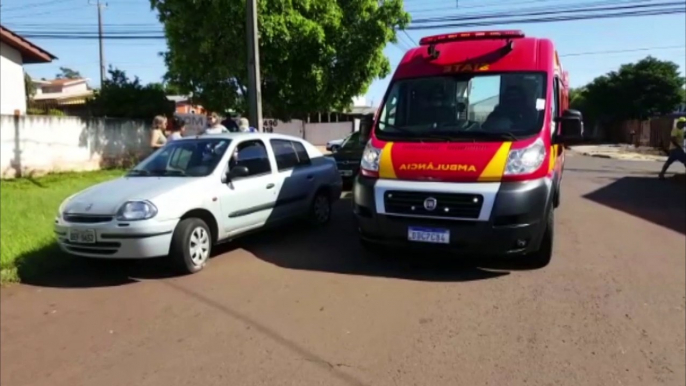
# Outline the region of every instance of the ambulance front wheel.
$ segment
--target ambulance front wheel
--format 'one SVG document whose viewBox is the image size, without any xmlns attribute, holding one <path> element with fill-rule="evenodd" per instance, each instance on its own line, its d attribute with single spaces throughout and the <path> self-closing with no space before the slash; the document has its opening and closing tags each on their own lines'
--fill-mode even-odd
<svg viewBox="0 0 686 386">
<path fill-rule="evenodd" d="M 551 262 L 553 251 L 554 229 L 554 209 L 549 207 L 545 227 L 540 245 L 538 250 L 526 256 L 527 261 L 534 269 L 546 267 Z"/>
</svg>

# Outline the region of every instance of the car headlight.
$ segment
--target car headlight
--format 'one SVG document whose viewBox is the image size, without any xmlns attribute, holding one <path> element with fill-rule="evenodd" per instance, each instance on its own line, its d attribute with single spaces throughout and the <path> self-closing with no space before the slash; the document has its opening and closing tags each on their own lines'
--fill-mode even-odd
<svg viewBox="0 0 686 386">
<path fill-rule="evenodd" d="M 543 141 L 539 138 L 530 145 L 525 148 L 521 149 L 510 150 L 505 170 L 505 175 L 514 175 L 529 174 L 534 172 L 540 168 L 546 157 L 546 149 Z"/>
<path fill-rule="evenodd" d="M 124 203 L 120 208 L 117 213 L 117 220 L 122 221 L 131 221 L 146 220 L 151 218 L 155 216 L 158 212 L 157 208 L 149 201 L 131 201 Z"/>
<path fill-rule="evenodd" d="M 373 146 L 370 140 L 365 147 L 361 160 L 360 167 L 364 170 L 372 172 L 379 172 L 379 163 L 381 151 L 382 149 L 377 148 Z"/>
</svg>

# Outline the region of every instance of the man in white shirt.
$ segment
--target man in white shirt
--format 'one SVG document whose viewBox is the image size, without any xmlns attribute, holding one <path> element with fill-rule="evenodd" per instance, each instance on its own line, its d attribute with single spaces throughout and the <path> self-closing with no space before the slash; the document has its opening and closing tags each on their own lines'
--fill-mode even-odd
<svg viewBox="0 0 686 386">
<path fill-rule="evenodd" d="M 207 115 L 207 122 L 208 126 L 202 134 L 214 134 L 229 133 L 228 129 L 222 125 L 221 125 L 218 114 L 213 112 L 213 113 Z"/>
</svg>

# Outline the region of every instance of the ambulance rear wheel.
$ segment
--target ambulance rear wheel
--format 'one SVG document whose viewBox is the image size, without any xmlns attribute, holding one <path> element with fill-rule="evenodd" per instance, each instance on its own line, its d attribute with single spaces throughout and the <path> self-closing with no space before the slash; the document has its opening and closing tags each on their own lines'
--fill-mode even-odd
<svg viewBox="0 0 686 386">
<path fill-rule="evenodd" d="M 553 251 L 554 229 L 554 212 L 553 208 L 549 208 L 545 227 L 541 242 L 538 250 L 526 256 L 527 262 L 533 269 L 544 268 L 551 262 Z"/>
</svg>

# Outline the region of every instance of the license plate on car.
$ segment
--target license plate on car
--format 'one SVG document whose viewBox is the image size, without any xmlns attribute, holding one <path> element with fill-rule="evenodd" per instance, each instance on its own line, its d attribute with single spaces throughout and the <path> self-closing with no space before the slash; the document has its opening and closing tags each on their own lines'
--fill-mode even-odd
<svg viewBox="0 0 686 386">
<path fill-rule="evenodd" d="M 95 230 L 90 229 L 80 230 L 73 229 L 69 231 L 68 240 L 73 243 L 86 244 L 94 244 L 96 241 L 96 237 Z"/>
<path fill-rule="evenodd" d="M 443 229 L 426 228 L 418 227 L 408 227 L 408 240 L 410 241 L 427 243 L 442 244 L 450 244 L 450 231 Z"/>
<path fill-rule="evenodd" d="M 350 170 L 340 170 L 340 175 L 345 177 L 352 176 L 352 171 Z"/>
</svg>

